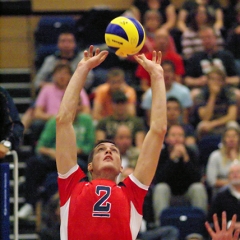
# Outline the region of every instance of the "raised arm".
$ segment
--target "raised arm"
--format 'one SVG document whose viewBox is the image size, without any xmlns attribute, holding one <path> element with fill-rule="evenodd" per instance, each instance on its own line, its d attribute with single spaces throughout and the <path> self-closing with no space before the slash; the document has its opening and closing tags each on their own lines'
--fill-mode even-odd
<svg viewBox="0 0 240 240">
<path fill-rule="evenodd" d="M 156 170 L 160 153 L 164 139 L 167 127 L 166 108 L 166 96 L 165 85 L 163 75 L 163 70 L 160 64 L 161 60 L 161 52 L 156 53 L 156 51 L 153 51 L 153 56 L 152 60 L 148 60 L 144 54 L 135 57 L 136 61 L 140 64 L 149 72 L 151 80 L 152 96 L 152 103 L 150 119 L 150 127 L 148 132 L 144 140 L 138 160 L 138 161 L 133 174 L 140 182 L 146 185 L 150 185 Z"/>
<path fill-rule="evenodd" d="M 94 47 L 90 46 L 89 50 L 84 52 L 84 58 L 80 62 L 77 67 L 68 85 L 61 103 L 59 111 L 56 120 L 56 157 L 57 169 L 59 173 L 63 174 L 69 171 L 73 166 L 77 164 L 77 153 L 76 138 L 75 133 L 73 127 L 73 123 L 76 112 L 77 107 L 79 100 L 79 96 L 80 92 L 83 88 L 88 74 L 90 70 L 94 68 L 103 62 L 108 55 L 108 51 L 101 51 L 97 48 L 94 55 Z"/>
</svg>

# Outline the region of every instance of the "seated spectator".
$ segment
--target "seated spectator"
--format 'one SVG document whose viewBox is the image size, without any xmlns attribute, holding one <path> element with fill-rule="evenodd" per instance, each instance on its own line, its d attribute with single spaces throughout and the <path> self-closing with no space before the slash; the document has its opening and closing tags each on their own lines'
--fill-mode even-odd
<svg viewBox="0 0 240 240">
<path fill-rule="evenodd" d="M 46 178 L 48 174 L 52 173 L 56 173 L 55 184 L 55 191 L 57 191 L 57 172 L 55 159 L 56 157 L 56 118 L 54 117 L 47 121 L 45 127 L 40 136 L 36 149 L 36 156 L 31 157 L 27 162 L 27 166 L 25 174 L 26 178 L 25 187 L 25 198 L 26 202 L 21 208 L 19 212 L 19 218 L 26 218 L 33 213 L 36 203 L 39 198 L 39 190 Z M 85 172 L 87 172 L 87 158 L 89 153 L 92 149 L 94 145 L 95 141 L 95 130 L 91 116 L 82 112 L 82 104 L 80 99 L 73 125 L 76 135 L 76 139 L 78 159 L 78 163 Z M 49 200 L 47 198 L 45 201 Z"/>
<path fill-rule="evenodd" d="M 128 168 L 126 167 L 131 167 L 135 168 L 137 159 L 140 151 L 139 148 L 138 148 L 133 145 L 132 132 L 128 125 L 122 124 L 116 128 L 116 130 L 113 139 L 117 147 L 118 147 L 122 157 L 122 165 L 123 169 Z"/>
<path fill-rule="evenodd" d="M 55 116 L 58 112 L 60 104 L 66 88 L 69 82 L 72 75 L 72 70 L 68 64 L 59 64 L 54 68 L 52 77 L 53 79 L 53 83 L 44 86 L 39 93 L 36 100 L 34 106 L 27 110 L 31 113 L 26 112 L 26 115 L 30 115 L 28 124 L 33 123 L 29 126 L 32 131 L 33 138 L 33 142 L 37 141 L 44 126 L 46 121 Z M 90 114 L 90 105 L 88 97 L 85 91 L 82 91 L 80 95 L 82 100 L 83 111 Z"/>
<path fill-rule="evenodd" d="M 176 17 L 176 13 L 175 6 L 168 0 L 135 0 L 133 3 L 132 9 L 132 13 L 136 14 L 134 15 L 139 21 L 143 23 L 143 21 L 144 15 L 147 10 L 157 10 L 161 14 L 163 23 L 162 27 L 167 30 L 171 30 L 175 25 Z"/>
<path fill-rule="evenodd" d="M 92 113 L 94 120 L 98 121 L 103 118 L 113 114 L 112 99 L 112 94 L 117 91 L 121 90 L 122 91 L 126 94 L 128 100 L 127 113 L 132 116 L 136 115 L 136 104 L 137 98 L 135 89 L 127 84 L 125 80 L 125 75 L 123 70 L 119 68 L 113 68 L 108 71 L 106 83 L 103 84 L 97 87 L 95 91 L 95 96 L 93 100 L 93 109 Z"/>
<path fill-rule="evenodd" d="M 233 88 L 226 84 L 226 78 L 224 72 L 217 68 L 216 68 L 207 74 L 208 81 L 206 86 L 201 89 L 195 100 L 195 110 L 197 127 L 197 131 L 198 143 L 200 154 L 200 162 L 205 166 L 210 153 L 218 148 L 218 144 L 220 143 L 221 136 L 225 130 L 226 124 L 230 121 L 236 121 L 237 113 L 236 96 L 234 92 Z"/>
<path fill-rule="evenodd" d="M 236 69 L 235 62 L 233 55 L 229 51 L 225 50 L 219 50 L 217 43 L 217 36 L 213 28 L 209 27 L 204 28 L 200 29 L 199 34 L 200 38 L 201 38 L 204 49 L 203 51 L 195 53 L 192 57 L 187 60 L 186 64 L 186 68 L 185 85 L 191 89 L 196 88 L 200 88 L 206 85 L 207 82 L 207 78 L 206 74 L 210 72 L 214 66 L 218 68 L 225 72 L 227 77 L 226 78 L 226 83 L 230 85 L 236 86 L 239 84 L 239 80 Z"/>
<path fill-rule="evenodd" d="M 189 26 L 188 26 L 190 13 L 200 5 L 202 5 L 206 7 L 214 20 L 214 24 L 213 25 L 214 29 L 219 30 L 223 29 L 223 12 L 221 6 L 217 0 L 185 0 L 178 14 L 177 25 L 178 29 L 182 32 L 186 31 Z"/>
<path fill-rule="evenodd" d="M 164 60 L 162 63 L 162 67 L 164 71 L 164 79 L 166 88 L 166 92 L 167 98 L 172 97 L 174 97 L 178 99 L 183 109 L 183 117 L 182 121 L 187 124 L 189 120 L 189 111 L 192 106 L 193 103 L 191 97 L 189 89 L 185 86 L 177 82 L 175 76 L 176 78 L 175 71 L 175 66 L 172 62 L 168 60 Z M 151 89 L 148 89 L 144 95 L 142 101 L 141 106 L 144 111 L 145 109 L 147 123 L 149 123 L 150 111 L 151 109 L 152 93 Z"/>
<path fill-rule="evenodd" d="M 111 103 L 113 111 L 113 114 L 101 119 L 98 123 L 96 127 L 96 141 L 98 141 L 104 139 L 113 139 L 114 137 L 115 132 L 119 125 L 123 124 L 127 125 L 130 129 L 131 131 L 131 135 L 133 139 L 133 144 L 139 148 L 140 149 L 144 139 L 146 133 L 144 125 L 144 123 L 140 117 L 135 116 L 131 116 L 128 112 L 128 104 L 126 95 L 122 92 L 118 91 L 113 93 L 112 98 L 112 102 Z"/>
<path fill-rule="evenodd" d="M 157 51 L 161 51 L 162 53 L 162 62 L 166 60 L 169 60 L 173 62 L 175 68 L 176 80 L 177 82 L 181 82 L 182 76 L 183 76 L 185 72 L 183 60 L 181 56 L 175 52 L 171 51 L 169 51 L 170 37 L 169 32 L 165 29 L 161 27 L 161 28 L 156 30 L 154 40 L 155 50 Z M 150 77 L 146 70 L 141 66 L 140 65 L 137 67 L 136 74 L 136 78 L 137 76 L 140 80 L 140 84 L 141 88 L 144 92 L 149 88 L 150 84 Z M 149 52 L 145 54 L 148 59 L 152 59 L 152 52 Z"/>
<path fill-rule="evenodd" d="M 60 200 L 59 199 L 59 195 L 57 191 L 51 198 L 50 198 L 43 211 L 46 216 L 44 218 L 43 216 L 43 221 L 40 232 L 39 233 L 41 239 L 48 240 L 60 240 L 60 230 L 59 232 L 60 226 L 60 208 L 59 204 Z"/>
<path fill-rule="evenodd" d="M 239 44 L 240 38 L 240 2 L 237 3 L 235 7 L 236 15 L 234 20 L 232 24 L 234 25 L 227 31 L 226 45 L 226 49 L 228 49 L 233 55 L 234 56 L 237 67 L 237 73 L 239 77 L 240 75 L 240 48 Z"/>
<path fill-rule="evenodd" d="M 200 39 L 198 32 L 201 28 L 209 26 L 213 26 L 213 23 L 212 23 L 210 14 L 207 7 L 203 5 L 199 5 L 190 13 L 189 18 L 189 27 L 184 31 L 183 32 L 181 38 L 182 54 L 184 59 L 189 59 L 194 53 L 199 52 L 204 50 L 204 46 L 203 48 L 201 37 Z M 218 48 L 219 50 L 223 48 L 224 42 L 224 40 L 222 36 L 221 31 L 217 30 L 215 30 L 217 38 L 217 42 Z"/>
<path fill-rule="evenodd" d="M 185 134 L 185 142 L 186 146 L 190 147 L 196 150 L 197 152 L 196 138 L 195 134 L 195 130 L 193 126 L 192 125 L 188 123 L 186 124 L 182 122 L 182 108 L 180 103 L 177 98 L 173 97 L 169 97 L 168 99 L 167 97 L 167 127 L 169 128 L 173 125 L 180 125 L 184 128 Z"/>
<path fill-rule="evenodd" d="M 36 90 L 37 90 L 47 83 L 52 82 L 52 77 L 53 71 L 56 65 L 60 63 L 68 63 L 71 67 L 72 72 L 75 70 L 78 64 L 83 57 L 83 51 L 79 52 L 78 53 L 76 41 L 74 34 L 71 32 L 66 32 L 68 31 L 64 32 L 63 32 L 59 35 L 57 44 L 58 50 L 53 54 L 46 57 L 42 65 L 38 71 L 34 79 L 34 83 Z M 88 85 L 92 85 L 91 84 L 93 80 L 93 73 L 91 70 L 86 81 Z M 89 86 L 85 86 L 86 88 Z"/>
<path fill-rule="evenodd" d="M 6 155 L 10 150 L 17 150 L 22 140 L 24 127 L 20 120 L 19 116 L 18 111 L 8 91 L 1 87 L 0 88 L 0 163 L 2 162 Z"/>
<path fill-rule="evenodd" d="M 221 145 L 220 149 L 213 151 L 209 157 L 206 168 L 206 179 L 207 183 L 211 188 L 213 190 L 212 195 L 213 197 L 220 188 L 229 184 L 228 176 L 229 168 L 234 160 L 240 159 L 240 129 L 236 122 L 235 128 L 230 121 L 222 135 Z"/>
<path fill-rule="evenodd" d="M 198 167 L 198 161 L 197 157 L 193 151 L 185 145 L 185 135 L 183 127 L 179 125 L 172 125 L 168 130 L 167 134 L 165 138 L 165 145 L 161 152 L 161 153 L 156 173 L 153 182 L 154 186 L 153 191 L 153 205 L 155 220 L 156 224 L 159 225 L 159 218 L 162 211 L 170 206 L 172 196 L 184 196 L 188 201 L 189 199 L 191 205 L 200 208 L 206 212 L 207 210 L 207 193 L 204 185 L 200 182 L 201 176 L 200 171 Z"/>
<path fill-rule="evenodd" d="M 229 185 L 224 187 L 218 192 L 210 206 L 208 216 L 208 221 L 212 223 L 212 219 L 213 214 L 216 214 L 218 218 L 221 218 L 222 211 L 226 212 L 227 217 L 226 217 L 228 224 L 227 224 L 229 227 L 232 217 L 236 214 L 238 220 L 240 219 L 240 186 L 240 164 L 239 160 L 237 160 L 233 162 L 232 163 L 229 169 L 228 177 L 229 181 Z M 240 221 L 236 222 L 235 226 L 235 230 L 240 230 Z"/>
</svg>

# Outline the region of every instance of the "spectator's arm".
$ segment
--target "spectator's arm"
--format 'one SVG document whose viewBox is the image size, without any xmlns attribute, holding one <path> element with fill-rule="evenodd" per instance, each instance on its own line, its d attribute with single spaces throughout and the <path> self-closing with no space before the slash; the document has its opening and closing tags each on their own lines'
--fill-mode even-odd
<svg viewBox="0 0 240 240">
<path fill-rule="evenodd" d="M 34 110 L 34 118 L 37 119 L 43 120 L 46 121 L 50 119 L 53 115 L 51 115 L 45 112 L 43 107 L 39 106 L 36 106 Z"/>
<path fill-rule="evenodd" d="M 215 19 L 214 28 L 218 30 L 219 30 L 224 26 L 223 21 L 224 16 L 223 18 L 223 12 L 221 8 L 217 8 L 219 9 L 216 9 L 215 14 Z"/>
<path fill-rule="evenodd" d="M 187 30 L 186 21 L 188 15 L 188 11 L 184 10 L 186 9 L 181 9 L 179 12 L 177 22 L 177 26 L 180 31 L 183 32 Z"/>
<path fill-rule="evenodd" d="M 173 4 L 169 4 L 166 9 L 165 11 L 166 13 L 166 19 L 167 19 L 165 23 L 160 27 L 162 27 L 168 30 L 170 30 L 175 26 L 176 20 L 176 10 L 174 5 Z"/>
</svg>

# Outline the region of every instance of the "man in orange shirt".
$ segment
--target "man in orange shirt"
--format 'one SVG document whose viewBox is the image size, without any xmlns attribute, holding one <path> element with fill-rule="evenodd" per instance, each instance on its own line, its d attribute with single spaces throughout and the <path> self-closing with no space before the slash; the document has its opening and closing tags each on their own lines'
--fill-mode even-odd
<svg viewBox="0 0 240 240">
<path fill-rule="evenodd" d="M 98 120 L 102 119 L 102 118 L 113 114 L 112 103 L 112 93 L 113 93 L 120 90 L 124 92 L 126 95 L 128 99 L 128 104 L 127 108 L 128 114 L 133 116 L 136 115 L 136 102 L 137 98 L 135 89 L 127 84 L 125 80 L 125 78 L 124 71 L 118 68 L 112 68 L 114 69 L 110 69 L 107 75 L 107 82 L 97 87 L 95 93 L 95 97 L 93 103 L 93 116 L 94 120 Z"/>
</svg>

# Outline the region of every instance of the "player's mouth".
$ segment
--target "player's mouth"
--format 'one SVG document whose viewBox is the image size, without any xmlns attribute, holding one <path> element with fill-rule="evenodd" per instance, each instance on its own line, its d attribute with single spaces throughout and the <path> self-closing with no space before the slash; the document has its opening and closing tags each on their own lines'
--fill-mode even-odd
<svg viewBox="0 0 240 240">
<path fill-rule="evenodd" d="M 108 155 L 104 158 L 104 161 L 108 160 L 113 161 L 113 160 L 112 156 Z"/>
</svg>

